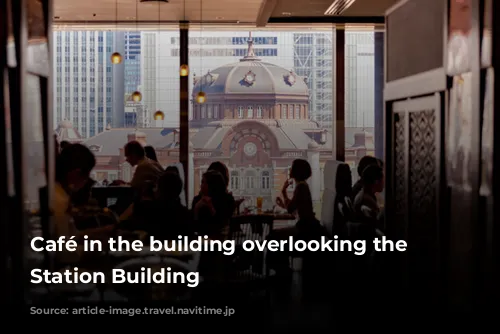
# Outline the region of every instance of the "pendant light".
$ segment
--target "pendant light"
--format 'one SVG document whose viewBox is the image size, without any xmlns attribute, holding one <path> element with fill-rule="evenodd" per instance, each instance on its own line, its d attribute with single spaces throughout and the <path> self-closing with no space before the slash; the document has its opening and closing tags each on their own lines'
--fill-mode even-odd
<svg viewBox="0 0 500 334">
<path fill-rule="evenodd" d="M 117 65 L 115 64 L 120 64 L 122 61 L 122 55 L 118 52 L 114 52 L 111 56 L 111 63 Z M 115 3 L 115 22 L 116 28 L 117 28 L 118 23 L 118 0 L 116 0 Z M 116 34 L 115 32 L 115 36 L 116 36 Z M 116 33 L 116 31 L 117 29 L 115 31 Z"/>
<path fill-rule="evenodd" d="M 138 102 L 142 101 L 142 95 L 140 91 L 137 90 L 132 93 L 132 101 L 137 102 Z M 138 33 L 138 0 L 136 0 L 136 12 L 135 16 L 136 24 L 136 33 Z"/>
<path fill-rule="evenodd" d="M 140 102 L 142 99 L 142 94 L 138 91 L 134 91 L 132 94 L 132 100 L 135 102 Z"/>
<path fill-rule="evenodd" d="M 202 59 L 203 57 L 203 46 L 202 29 L 202 25 L 203 21 L 202 16 L 202 0 L 200 0 L 200 52 L 200 65 L 202 73 L 203 73 Z M 202 104 L 206 102 L 206 95 L 203 91 L 204 80 L 203 82 L 204 77 L 203 74 L 201 79 L 200 86 L 200 91 L 197 93 L 196 100 L 197 103 Z"/>
<path fill-rule="evenodd" d="M 164 117 L 164 113 L 161 111 L 159 110 L 155 112 L 154 116 L 154 120 L 157 121 L 163 121 L 165 116 Z"/>
<path fill-rule="evenodd" d="M 180 67 L 179 73 L 181 77 L 185 77 L 189 75 L 189 66 L 186 64 L 182 64 Z M 186 0 L 184 0 L 184 22 L 186 19 Z"/>
<path fill-rule="evenodd" d="M 202 104 L 206 102 L 206 93 L 202 91 L 198 92 L 198 93 L 196 97 L 196 102 L 200 104 Z"/>
<path fill-rule="evenodd" d="M 182 66 L 181 64 L 180 71 L 180 76 L 185 77 L 189 75 L 189 69 L 188 65 L 184 64 Z"/>
</svg>

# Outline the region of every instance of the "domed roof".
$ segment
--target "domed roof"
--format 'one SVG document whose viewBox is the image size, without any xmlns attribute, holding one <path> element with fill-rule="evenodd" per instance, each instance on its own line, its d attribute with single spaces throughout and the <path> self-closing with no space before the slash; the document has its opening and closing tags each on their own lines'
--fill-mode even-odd
<svg viewBox="0 0 500 334">
<path fill-rule="evenodd" d="M 82 140 L 81 136 L 77 130 L 73 128 L 73 126 L 71 122 L 67 120 L 63 120 L 58 126 L 56 130 L 55 131 L 59 141 L 78 142 Z"/>
<path fill-rule="evenodd" d="M 208 95 L 213 94 L 266 94 L 289 95 L 301 95 L 308 98 L 309 94 L 308 88 L 304 79 L 289 69 L 284 68 L 270 63 L 264 62 L 255 56 L 253 49 L 253 41 L 250 35 L 247 55 L 237 63 L 230 64 L 222 66 L 214 70 L 210 71 L 201 77 L 195 78 L 195 84 L 193 90 L 193 95 L 195 95 L 201 90 Z"/>
<path fill-rule="evenodd" d="M 73 126 L 71 122 L 67 120 L 64 120 L 60 123 L 59 124 L 58 128 L 63 129 L 69 129 L 73 128 Z"/>
</svg>

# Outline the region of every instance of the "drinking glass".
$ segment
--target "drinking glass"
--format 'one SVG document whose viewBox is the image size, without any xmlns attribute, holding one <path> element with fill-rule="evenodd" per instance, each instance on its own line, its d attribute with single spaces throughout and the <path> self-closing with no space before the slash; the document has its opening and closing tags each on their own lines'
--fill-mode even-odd
<svg viewBox="0 0 500 334">
<path fill-rule="evenodd" d="M 256 204 L 257 210 L 259 214 L 262 213 L 263 199 L 262 197 L 257 197 L 256 200 Z"/>
</svg>

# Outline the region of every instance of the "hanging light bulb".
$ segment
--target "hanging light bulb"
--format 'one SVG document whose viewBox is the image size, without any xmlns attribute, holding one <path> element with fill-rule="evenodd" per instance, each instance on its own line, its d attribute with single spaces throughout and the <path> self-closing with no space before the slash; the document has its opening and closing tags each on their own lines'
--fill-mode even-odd
<svg viewBox="0 0 500 334">
<path fill-rule="evenodd" d="M 116 52 L 111 55 L 111 60 L 112 64 L 120 64 L 122 61 L 122 55 L 120 53 Z"/>
<path fill-rule="evenodd" d="M 132 94 L 132 100 L 135 102 L 140 102 L 142 99 L 142 94 L 138 91 L 134 91 Z"/>
<path fill-rule="evenodd" d="M 159 121 L 160 119 L 160 121 L 164 120 L 164 113 L 162 111 L 158 110 L 159 111 L 156 111 L 154 115 L 154 119 L 155 121 Z"/>
<path fill-rule="evenodd" d="M 184 64 L 180 66 L 180 75 L 181 77 L 185 77 L 189 75 L 189 69 L 188 65 Z"/>
<path fill-rule="evenodd" d="M 206 102 L 206 94 L 202 91 L 201 91 L 197 94 L 196 99 L 197 103 L 202 104 Z"/>
</svg>

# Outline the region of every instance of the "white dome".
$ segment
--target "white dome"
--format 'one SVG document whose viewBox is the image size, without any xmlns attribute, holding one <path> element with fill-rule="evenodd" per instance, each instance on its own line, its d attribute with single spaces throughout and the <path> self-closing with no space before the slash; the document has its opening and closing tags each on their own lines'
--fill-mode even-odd
<svg viewBox="0 0 500 334">
<path fill-rule="evenodd" d="M 248 48 L 247 55 L 237 63 L 225 65 L 209 72 L 202 76 L 195 79 L 195 84 L 193 90 L 193 97 L 201 90 L 208 95 L 213 94 L 246 94 L 267 95 L 272 94 L 282 96 L 286 99 L 286 95 L 300 96 L 309 99 L 309 93 L 308 87 L 304 79 L 291 70 L 270 63 L 264 62 L 255 56 L 253 48 L 253 41 L 251 35 L 248 44 Z M 207 101 L 210 101 L 209 96 Z"/>
<path fill-rule="evenodd" d="M 65 129 L 69 129 L 73 128 L 72 122 L 71 122 L 67 120 L 63 120 L 59 125 L 58 128 Z"/>
</svg>

